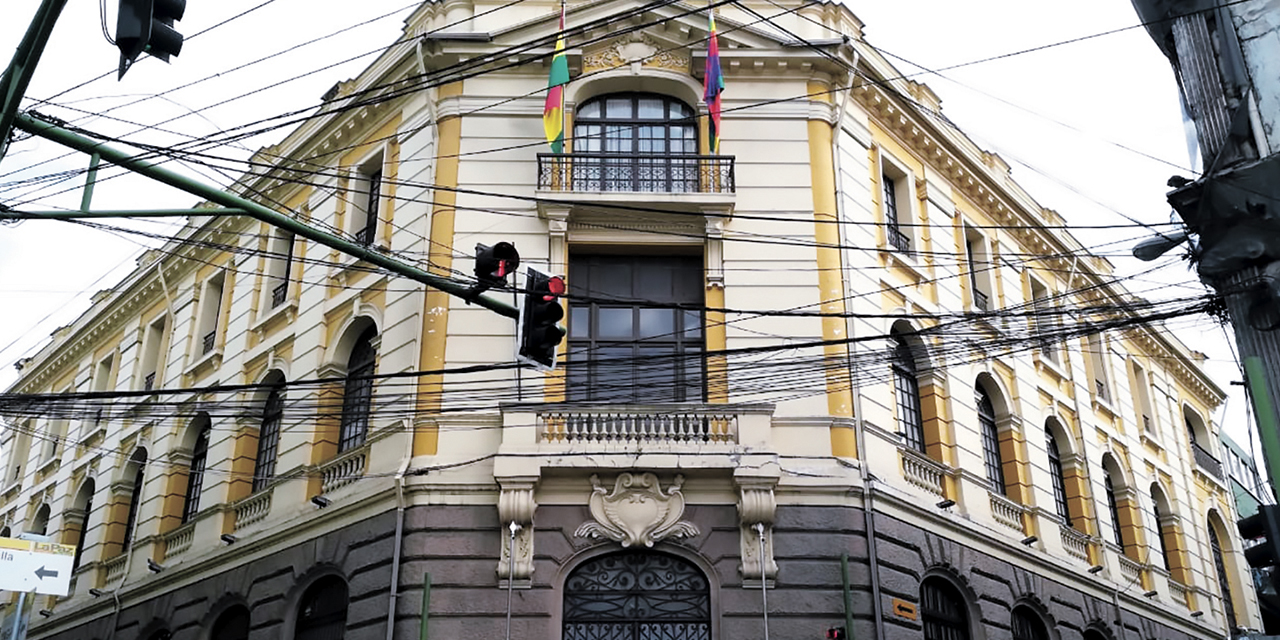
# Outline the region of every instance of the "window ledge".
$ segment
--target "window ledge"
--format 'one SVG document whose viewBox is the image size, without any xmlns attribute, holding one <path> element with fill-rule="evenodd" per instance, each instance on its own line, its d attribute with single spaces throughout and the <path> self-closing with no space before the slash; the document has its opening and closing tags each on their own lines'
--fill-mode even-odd
<svg viewBox="0 0 1280 640">
<path fill-rule="evenodd" d="M 1096 394 L 1096 392 L 1092 394 L 1092 405 L 1095 410 L 1104 412 L 1113 419 L 1119 416 L 1118 412 L 1111 402 Z"/>
<path fill-rule="evenodd" d="M 1147 446 L 1158 452 L 1163 449 L 1162 445 L 1156 440 L 1150 432 L 1144 431 L 1139 436 L 1141 443 Z"/>
<path fill-rule="evenodd" d="M 924 265 L 917 260 L 913 254 L 900 251 L 891 247 L 881 248 L 881 253 L 885 260 L 887 266 L 898 266 L 919 280 L 925 279 L 925 274 L 923 271 Z"/>
<path fill-rule="evenodd" d="M 213 369 L 217 369 L 221 365 L 223 358 L 223 348 L 219 346 L 201 355 L 193 364 L 188 367 L 184 373 L 188 376 L 195 377 L 200 370 L 206 367 Z"/>
<path fill-rule="evenodd" d="M 37 468 L 37 477 L 45 476 L 60 466 L 60 459 L 56 454 L 41 463 Z"/>
<path fill-rule="evenodd" d="M 266 310 L 262 315 L 250 328 L 251 331 L 256 333 L 260 339 L 266 331 L 267 327 L 279 318 L 284 317 L 286 322 L 292 322 L 296 317 L 298 304 L 296 300 L 289 299 L 275 307 Z"/>
<path fill-rule="evenodd" d="M 1064 380 L 1068 377 L 1062 368 L 1062 364 L 1051 359 L 1045 356 L 1042 350 L 1038 348 L 1034 352 L 1034 360 L 1038 368 L 1051 374 L 1059 380 Z"/>
<path fill-rule="evenodd" d="M 97 426 L 88 432 L 75 443 L 79 447 L 87 447 L 97 439 L 105 439 L 107 431 L 106 426 L 100 422 Z"/>
<path fill-rule="evenodd" d="M 0 494 L 7 498 L 16 493 L 22 488 L 22 480 L 18 479 L 6 486 Z"/>
</svg>

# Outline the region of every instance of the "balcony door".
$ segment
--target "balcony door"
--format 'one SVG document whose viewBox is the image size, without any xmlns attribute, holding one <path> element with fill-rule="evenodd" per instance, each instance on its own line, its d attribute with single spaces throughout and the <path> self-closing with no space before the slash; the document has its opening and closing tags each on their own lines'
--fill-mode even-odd
<svg viewBox="0 0 1280 640">
<path fill-rule="evenodd" d="M 589 561 L 574 570 L 564 585 L 563 640 L 711 640 L 709 584 L 701 569 L 679 558 L 649 551 L 630 551 L 603 556 Z"/>
<path fill-rule="evenodd" d="M 569 400 L 621 403 L 704 402 L 703 263 L 701 255 L 585 255 L 573 253 L 569 265 L 570 306 L 567 373 Z"/>
<path fill-rule="evenodd" d="M 697 123 L 693 109 L 679 100 L 657 94 L 641 93 L 607 94 L 587 101 L 575 113 L 573 135 L 573 181 L 576 190 L 614 192 L 698 192 Z"/>
</svg>

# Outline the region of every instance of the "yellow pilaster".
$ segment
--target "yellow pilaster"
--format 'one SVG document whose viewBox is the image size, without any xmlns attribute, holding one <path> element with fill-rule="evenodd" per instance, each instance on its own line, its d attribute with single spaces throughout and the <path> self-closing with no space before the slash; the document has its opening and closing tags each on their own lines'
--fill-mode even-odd
<svg viewBox="0 0 1280 640">
<path fill-rule="evenodd" d="M 706 362 L 707 390 L 708 401 L 712 403 L 728 403 L 728 378 L 727 361 L 723 353 L 727 346 L 727 333 L 725 323 L 725 314 L 721 312 L 706 311 L 705 332 L 706 348 L 709 353 L 721 354 L 708 356 Z M 706 288 L 705 299 L 707 308 L 724 308 L 724 291 L 722 287 L 712 286 Z"/>
<path fill-rule="evenodd" d="M 814 118 L 808 121 L 811 180 L 814 212 L 819 292 L 821 298 L 822 330 L 824 341 L 840 341 L 846 338 L 846 320 L 841 316 L 846 311 L 840 252 L 840 236 L 838 225 L 833 147 L 833 126 L 825 120 Z M 828 410 L 832 417 L 853 417 L 853 408 L 847 344 L 826 344 L 824 348 Z M 857 457 L 856 439 L 852 429 L 842 425 L 831 429 L 832 454 L 843 457 Z M 812 100 L 830 103 L 827 84 L 810 81 L 808 94 L 820 94 Z"/>
<path fill-rule="evenodd" d="M 443 276 L 451 275 L 455 220 L 456 192 L 451 189 L 457 187 L 462 118 L 456 113 L 449 113 L 438 120 L 436 171 L 434 201 L 431 224 L 428 258 L 430 273 Z M 421 342 L 420 369 L 428 371 L 442 369 L 445 363 L 446 341 L 450 295 L 430 287 L 426 292 L 423 313 L 423 334 Z M 438 414 L 442 402 L 443 380 L 439 374 L 419 377 L 416 407 L 418 416 L 433 416 Z M 433 420 L 414 424 L 413 455 L 434 455 L 438 450 L 438 427 Z M 461 80 L 438 88 L 439 101 L 461 96 L 463 87 Z"/>
</svg>

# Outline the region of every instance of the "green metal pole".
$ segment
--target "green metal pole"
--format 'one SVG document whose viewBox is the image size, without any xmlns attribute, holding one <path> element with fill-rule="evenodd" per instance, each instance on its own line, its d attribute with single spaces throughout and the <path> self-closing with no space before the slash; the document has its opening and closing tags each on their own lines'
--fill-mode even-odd
<svg viewBox="0 0 1280 640">
<path fill-rule="evenodd" d="M 36 212 L 20 211 L 0 211 L 0 220 L 8 219 L 19 220 L 61 220 L 111 218 L 180 217 L 190 217 L 224 215 L 250 215 L 244 209 L 236 208 L 219 208 L 217 209 L 173 209 L 139 210 L 63 211 L 40 211 Z"/>
<path fill-rule="evenodd" d="M 429 573 L 424 573 L 423 591 L 422 608 L 420 620 L 420 640 L 429 640 L 429 635 L 428 629 L 430 602 L 431 578 Z"/>
<path fill-rule="evenodd" d="M 97 173 L 100 162 L 100 156 L 94 152 L 91 157 L 80 208 L 81 212 L 89 212 L 93 194 L 97 179 Z"/>
<path fill-rule="evenodd" d="M 1271 400 L 1265 364 L 1259 356 L 1245 356 L 1244 363 L 1247 384 L 1249 389 L 1264 455 L 1264 460 L 1275 497 L 1280 501 L 1280 430 L 1274 406 Z"/>
<path fill-rule="evenodd" d="M 852 609 L 853 603 L 850 583 L 849 564 L 849 557 L 848 553 L 843 553 L 841 559 L 841 572 L 843 587 L 844 615 L 845 619 L 845 632 L 847 640 L 854 640 L 853 627 L 853 614 Z"/>
<path fill-rule="evenodd" d="M 89 154 L 98 154 L 102 159 L 228 208 L 244 210 L 249 216 L 365 261 L 463 299 L 513 319 L 518 318 L 518 311 L 514 306 L 488 297 L 470 295 L 470 285 L 439 276 L 387 256 L 368 247 L 320 230 L 252 201 L 204 184 L 106 145 L 26 114 L 17 114 L 13 126 L 28 132 Z"/>
<path fill-rule="evenodd" d="M 10 135 L 19 106 L 56 22 L 66 4 L 66 0 L 43 0 L 26 32 L 0 82 L 0 160 L 4 159 Z"/>
</svg>

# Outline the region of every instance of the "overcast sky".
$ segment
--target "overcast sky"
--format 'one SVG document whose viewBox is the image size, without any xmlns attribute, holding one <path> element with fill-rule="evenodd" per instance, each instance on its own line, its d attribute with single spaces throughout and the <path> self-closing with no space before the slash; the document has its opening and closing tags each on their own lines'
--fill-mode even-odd
<svg viewBox="0 0 1280 640">
<path fill-rule="evenodd" d="M 1183 297 L 1205 291 L 1184 263 L 1175 262 L 1155 273 L 1126 253 L 1147 231 L 1132 223 L 1168 223 L 1165 180 L 1172 174 L 1192 175 L 1177 93 L 1170 68 L 1139 24 L 1129 0 L 1077 0 L 1068 4 L 1018 0 L 848 0 L 865 25 L 865 37 L 904 72 L 927 84 L 943 98 L 944 113 L 982 146 L 1014 164 L 1014 177 L 1043 205 L 1057 210 L 1073 225 L 1126 225 L 1110 229 L 1080 229 L 1075 235 L 1126 274 L 1140 274 L 1127 286 L 1147 298 Z M 313 107 L 329 86 L 353 76 L 397 36 L 413 4 L 405 0 L 275 0 L 255 10 L 264 0 L 192 0 L 178 30 L 190 37 L 171 65 L 144 58 L 120 83 L 115 80 L 116 50 L 103 36 L 98 2 L 69 0 L 24 104 L 90 129 L 168 145 L 290 110 Z M 74 320 L 88 305 L 88 296 L 119 281 L 133 264 L 146 239 L 72 224 L 31 221 L 0 228 L 0 389 L 15 381 L 14 362 L 45 344 L 53 330 Z M 43 140 L 17 142 L 0 165 L 0 202 L 29 209 L 79 206 L 79 190 L 67 183 L 35 192 L 12 185 L 17 179 L 85 168 L 88 159 Z M 190 207 L 198 199 L 132 176 L 100 183 L 93 206 L 100 209 Z M 1184 341 L 1210 355 L 1210 370 L 1223 388 L 1240 377 L 1221 328 L 1202 316 L 1171 323 Z M 0 31 L 0 56 L 10 57 L 39 0 L 6 0 Z M 1232 394 L 1225 428 L 1233 438 L 1248 443 L 1242 395 Z M 174 222 L 114 222 L 153 232 L 172 233 Z M 236 67 L 338 31 L 342 33 L 242 69 Z M 278 140 L 283 132 L 244 142 L 249 151 Z M 139 126 L 171 119 L 162 132 L 133 133 Z M 201 168 L 206 181 L 226 184 L 230 178 Z M 108 1 L 106 24 L 114 32 L 116 0 Z M 934 73 L 923 72 L 996 57 L 1000 58 Z M 14 172 L 46 160 L 26 174 Z M 103 117 L 89 114 L 120 106 Z"/>
</svg>

